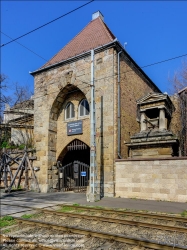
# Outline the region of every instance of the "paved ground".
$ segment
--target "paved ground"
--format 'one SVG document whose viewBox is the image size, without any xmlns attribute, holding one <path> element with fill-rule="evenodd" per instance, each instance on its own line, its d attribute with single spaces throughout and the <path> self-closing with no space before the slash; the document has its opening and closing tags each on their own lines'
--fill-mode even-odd
<svg viewBox="0 0 187 250">
<path fill-rule="evenodd" d="M 105 207 L 130 209 L 139 210 L 145 210 L 158 212 L 175 213 L 180 213 L 187 209 L 187 203 L 168 202 L 162 201 L 155 201 L 134 199 L 116 198 L 112 198 L 106 197 L 97 202 L 89 203 L 86 200 L 86 194 L 76 193 L 60 192 L 43 194 L 45 193 L 25 192 L 21 192 L 14 192 L 10 194 L 7 194 L 0 192 L 1 216 L 5 215 L 10 214 L 14 215 L 18 213 L 26 213 L 29 209 L 22 208 L 14 206 L 15 207 L 10 207 L 9 204 L 27 206 L 31 208 L 34 207 L 44 208 L 45 207 L 55 206 L 55 204 L 72 203 L 76 203 L 84 205 L 101 206 Z"/>
</svg>

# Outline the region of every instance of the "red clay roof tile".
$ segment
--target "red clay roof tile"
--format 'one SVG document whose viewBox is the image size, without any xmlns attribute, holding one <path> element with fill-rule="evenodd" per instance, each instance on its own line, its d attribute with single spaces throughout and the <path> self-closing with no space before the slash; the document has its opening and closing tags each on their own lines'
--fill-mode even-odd
<svg viewBox="0 0 187 250">
<path fill-rule="evenodd" d="M 91 49 L 93 49 L 102 45 L 104 45 L 111 42 L 116 38 L 107 26 L 102 20 L 100 17 L 98 17 L 90 22 L 83 30 L 79 33 L 64 47 L 53 57 L 44 65 L 41 68 L 41 69 L 60 62 L 69 58 L 73 57 Z"/>
</svg>

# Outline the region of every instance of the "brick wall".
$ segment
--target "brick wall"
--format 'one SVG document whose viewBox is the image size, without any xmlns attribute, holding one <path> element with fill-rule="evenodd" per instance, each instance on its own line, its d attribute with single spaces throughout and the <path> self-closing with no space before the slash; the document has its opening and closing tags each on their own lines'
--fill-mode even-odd
<svg viewBox="0 0 187 250">
<path fill-rule="evenodd" d="M 122 54 L 120 62 L 120 69 L 121 73 L 120 77 L 121 95 L 121 156 L 126 159 L 128 156 L 127 146 L 123 143 L 131 141 L 129 137 L 140 131 L 140 126 L 137 120 L 137 105 L 136 101 L 149 93 L 158 92 L 158 91 L 154 85 L 150 84 L 148 80 L 135 68 L 131 62 L 129 62 L 128 58 Z"/>
<path fill-rule="evenodd" d="M 158 159 L 156 160 L 152 159 L 132 160 L 116 160 L 116 197 L 131 198 L 136 198 L 154 200 L 161 200 L 181 202 L 187 202 L 187 157 L 179 158 L 175 158 L 167 159 Z"/>
</svg>

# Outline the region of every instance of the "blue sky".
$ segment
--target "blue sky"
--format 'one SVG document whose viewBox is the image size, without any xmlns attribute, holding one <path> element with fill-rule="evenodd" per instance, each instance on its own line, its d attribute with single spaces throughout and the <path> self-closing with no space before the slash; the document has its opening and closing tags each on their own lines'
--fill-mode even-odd
<svg viewBox="0 0 187 250">
<path fill-rule="evenodd" d="M 182 55 L 187 53 L 187 37 L 186 33 L 187 19 L 187 1 L 182 1 L 96 1 L 63 18 L 18 40 L 18 42 L 22 44 L 42 57 L 48 60 L 64 46 L 81 30 L 91 21 L 92 13 L 100 10 L 104 16 L 104 20 L 114 34 L 123 45 L 127 41 L 126 50 L 137 63 L 140 67 L 160 61 Z M 1 1 L 1 31 L 10 37 L 15 38 L 63 14 L 87 2 L 88 1 Z M 1 48 L 1 72 L 8 76 L 10 83 L 17 82 L 22 85 L 27 85 L 32 91 L 34 84 L 34 80 L 28 71 L 34 71 L 44 64 L 44 60 L 27 50 L 18 44 L 14 42 Z M 182 61 L 187 57 L 183 57 L 175 60 L 145 68 L 144 71 L 163 92 L 168 91 L 170 85 L 168 78 L 173 76 L 174 72 L 182 67 Z M 1 33 L 1 45 L 11 40 Z"/>
</svg>

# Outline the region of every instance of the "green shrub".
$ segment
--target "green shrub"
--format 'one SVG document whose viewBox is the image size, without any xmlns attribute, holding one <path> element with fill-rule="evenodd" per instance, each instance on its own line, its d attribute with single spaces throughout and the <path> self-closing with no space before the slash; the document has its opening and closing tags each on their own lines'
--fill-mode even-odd
<svg viewBox="0 0 187 250">
<path fill-rule="evenodd" d="M 21 146 L 20 144 L 18 148 L 21 150 L 23 150 L 25 148 L 25 144 L 21 144 Z"/>
<path fill-rule="evenodd" d="M 1 218 L 0 219 L 0 228 L 12 225 L 15 223 L 14 218 L 10 216 L 5 216 Z"/>
</svg>

